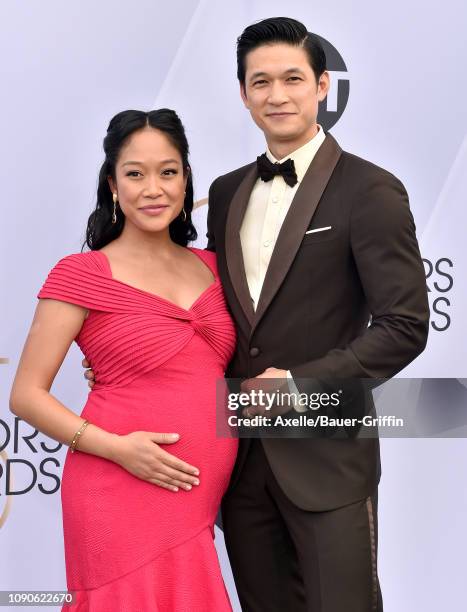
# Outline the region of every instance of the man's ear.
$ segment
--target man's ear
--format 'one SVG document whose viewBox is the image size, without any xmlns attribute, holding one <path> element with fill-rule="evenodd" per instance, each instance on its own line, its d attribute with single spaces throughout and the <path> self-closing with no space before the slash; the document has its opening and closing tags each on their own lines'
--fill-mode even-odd
<svg viewBox="0 0 467 612">
<path fill-rule="evenodd" d="M 248 100 L 246 93 L 245 85 L 244 83 L 240 83 L 240 94 L 245 107 L 248 109 L 249 109 L 249 105 Z"/>
<path fill-rule="evenodd" d="M 324 71 L 319 78 L 318 85 L 318 99 L 321 103 L 326 97 L 330 87 L 330 79 L 328 71 Z"/>
</svg>

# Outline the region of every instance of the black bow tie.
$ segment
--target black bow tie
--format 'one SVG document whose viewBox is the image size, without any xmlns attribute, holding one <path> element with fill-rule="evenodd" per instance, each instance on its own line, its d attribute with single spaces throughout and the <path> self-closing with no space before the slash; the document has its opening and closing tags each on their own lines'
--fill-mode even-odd
<svg viewBox="0 0 467 612">
<path fill-rule="evenodd" d="M 259 177 L 266 182 L 272 180 L 275 176 L 280 175 L 283 177 L 287 185 L 293 188 L 298 181 L 295 169 L 294 161 L 290 158 L 282 163 L 277 162 L 273 163 L 270 161 L 266 154 L 263 154 L 257 158 L 257 165 Z"/>
</svg>

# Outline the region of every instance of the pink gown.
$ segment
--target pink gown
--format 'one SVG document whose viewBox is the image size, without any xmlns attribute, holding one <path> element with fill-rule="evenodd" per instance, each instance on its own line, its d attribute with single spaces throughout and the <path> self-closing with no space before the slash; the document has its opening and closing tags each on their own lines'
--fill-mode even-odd
<svg viewBox="0 0 467 612">
<path fill-rule="evenodd" d="M 227 487 L 237 452 L 237 439 L 216 437 L 216 380 L 221 379 L 234 348 L 235 331 L 224 300 L 213 253 L 190 248 L 211 270 L 216 279 L 187 310 L 165 299 L 112 278 L 108 259 L 102 252 L 94 251 L 66 256 L 52 269 L 38 296 L 69 302 L 90 310 L 76 341 L 95 371 L 97 381 L 80 416 L 105 430 L 121 434 L 137 431 L 180 433 L 180 441 L 162 448 L 200 469 L 200 485 L 189 491 L 171 492 L 134 476 L 115 463 L 84 452 L 67 452 L 61 487 L 67 586 L 76 596 L 75 604 L 61 609 L 76 612 L 222 612 L 231 610 L 214 545 L 214 523 L 222 496 Z"/>
</svg>

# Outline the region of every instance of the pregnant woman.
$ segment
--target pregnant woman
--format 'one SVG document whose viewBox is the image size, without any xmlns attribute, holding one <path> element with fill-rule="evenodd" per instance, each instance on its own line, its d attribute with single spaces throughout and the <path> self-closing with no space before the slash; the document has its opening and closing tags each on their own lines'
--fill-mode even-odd
<svg viewBox="0 0 467 612">
<path fill-rule="evenodd" d="M 50 437 L 70 445 L 63 470 L 61 494 L 68 590 L 75 592 L 75 602 L 65 610 L 101 612 L 221 612 L 231 610 L 213 542 L 215 518 L 235 460 L 237 440 L 216 438 L 216 380 L 221 378 L 234 348 L 235 334 L 217 274 L 214 253 L 186 247 L 197 236 L 191 221 L 193 191 L 185 132 L 176 112 L 165 109 L 148 112 L 126 110 L 112 118 L 104 142 L 105 160 L 100 172 L 96 207 L 88 221 L 86 240 L 89 251 L 63 257 L 51 271 L 39 294 L 40 299 L 11 392 L 10 410 Z M 79 417 L 49 392 L 53 381 L 74 339 L 93 366 L 97 380 Z"/>
</svg>

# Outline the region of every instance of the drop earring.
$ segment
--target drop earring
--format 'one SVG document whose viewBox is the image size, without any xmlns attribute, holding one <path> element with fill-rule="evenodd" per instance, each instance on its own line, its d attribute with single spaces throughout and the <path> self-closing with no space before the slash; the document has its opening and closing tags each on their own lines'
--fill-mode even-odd
<svg viewBox="0 0 467 612">
<path fill-rule="evenodd" d="M 182 210 L 183 216 L 183 222 L 186 222 L 187 217 L 186 212 L 183 206 Z M 186 196 L 186 190 L 184 193 L 184 196 Z"/>
<path fill-rule="evenodd" d="M 117 220 L 116 214 L 117 198 L 117 194 L 115 193 L 113 193 L 113 209 L 112 220 L 112 224 L 115 224 Z"/>
</svg>

